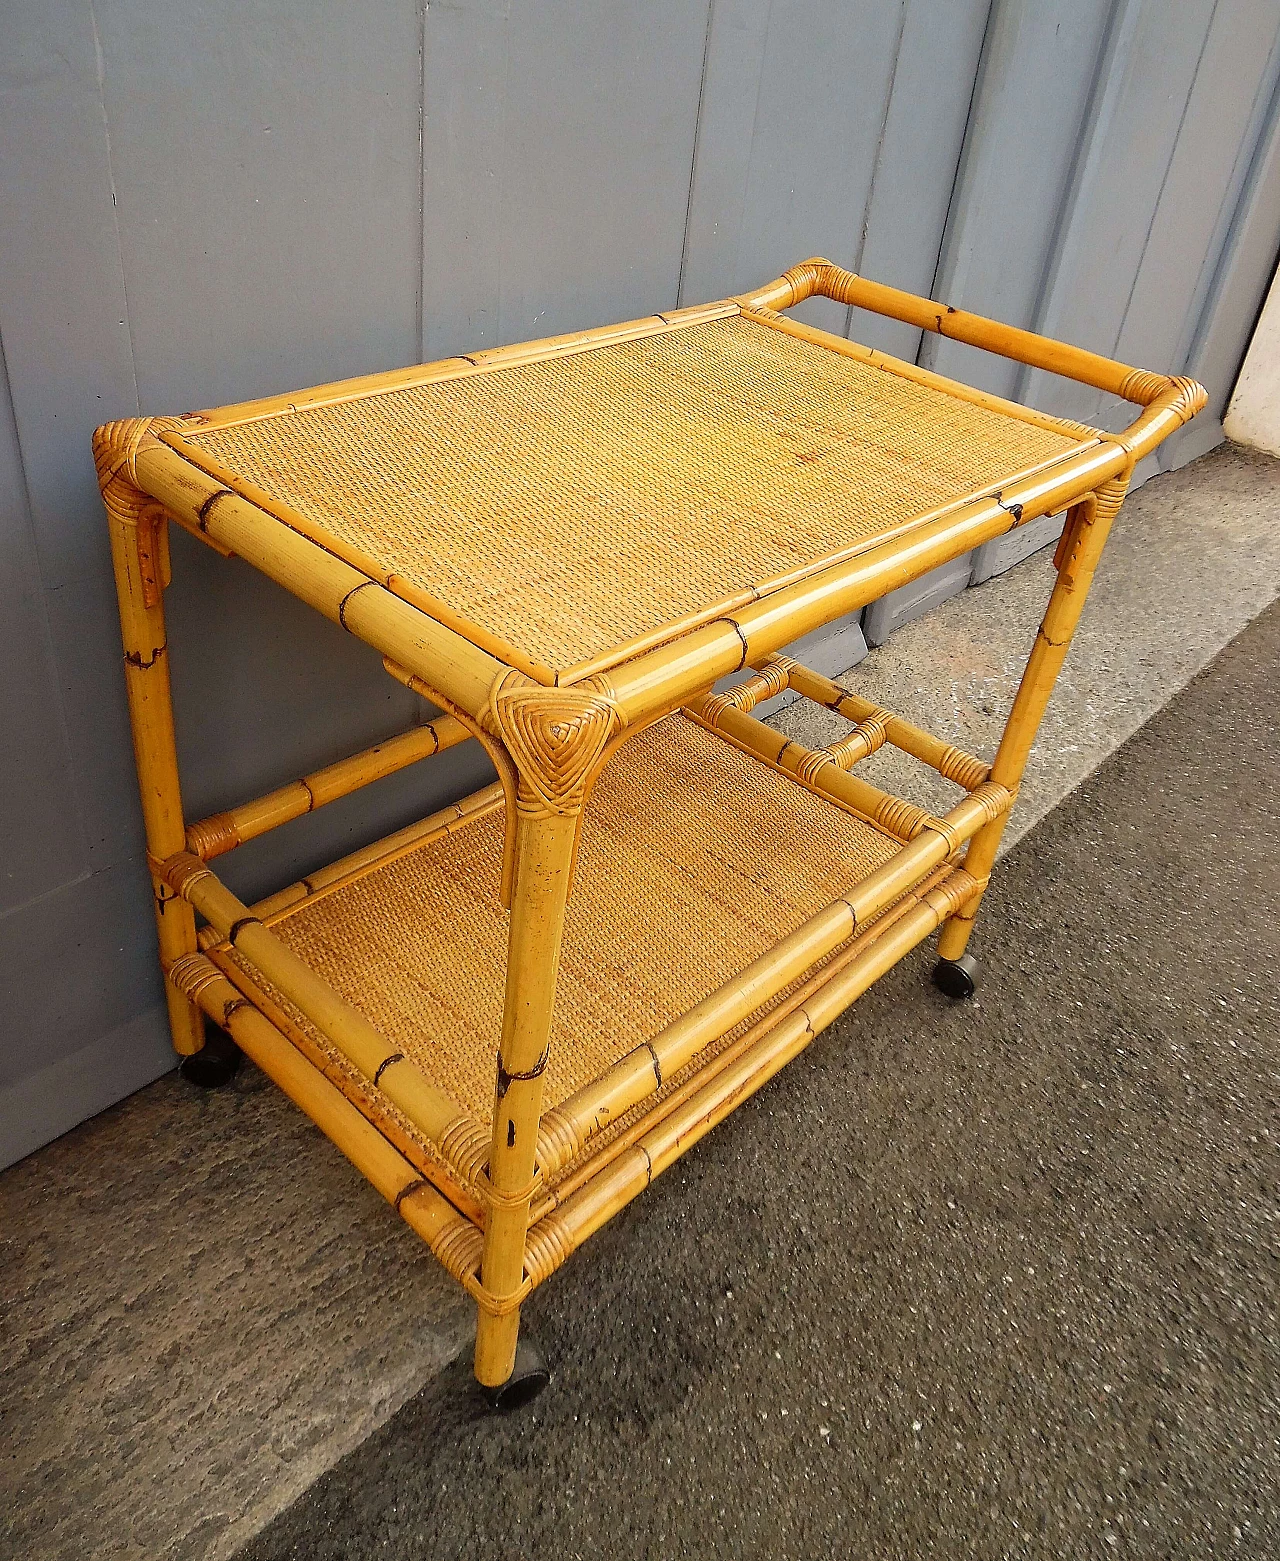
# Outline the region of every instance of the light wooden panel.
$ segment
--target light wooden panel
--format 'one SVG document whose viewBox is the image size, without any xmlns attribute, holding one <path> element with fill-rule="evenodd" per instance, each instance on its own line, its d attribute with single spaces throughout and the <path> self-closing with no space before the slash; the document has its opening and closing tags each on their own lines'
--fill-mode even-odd
<svg viewBox="0 0 1280 1561">
<path fill-rule="evenodd" d="M 866 275 L 923 296 L 931 296 L 965 137 L 979 62 L 992 8 L 991 0 L 955 0 L 942 7 L 933 0 L 909 0 L 860 248 L 853 267 Z M 914 362 L 922 334 L 911 326 L 853 310 L 847 333 L 866 344 Z"/>
<path fill-rule="evenodd" d="M 1280 77 L 1280 8 L 1257 4 L 1257 0 L 1218 0 L 1164 183 L 1117 342 L 1118 357 L 1137 363 L 1184 363 L 1245 190 Z M 1211 400 L 1206 415 L 1220 417 L 1236 368 L 1225 363 L 1210 370 L 1206 384 Z"/>
<path fill-rule="evenodd" d="M 1112 10 L 1111 0 L 996 0 L 989 22 L 967 135 L 933 296 L 1024 328 L 1035 324 L 1044 274 L 1056 245 L 1081 141 L 1087 124 Z M 928 335 L 921 345 L 920 362 L 1004 395 L 1013 393 L 1018 368 L 973 349 Z"/>
<path fill-rule="evenodd" d="M 677 297 L 708 17 L 708 0 L 654 0 L 641 7 L 624 0 L 527 0 L 498 8 L 484 0 L 464 0 L 426 13 L 424 187 L 424 352 L 428 357 L 551 334 L 673 307 Z"/>
<path fill-rule="evenodd" d="M 4 363 L 0 353 L 0 603 L 0 727 L 5 735 L 0 747 L 0 918 L 62 885 L 86 876 L 89 862 L 73 779 L 59 688 Z"/>
<path fill-rule="evenodd" d="M 366 0 L 358 8 L 332 0 L 171 0 L 158 27 L 154 0 L 95 0 L 138 396 L 147 411 L 217 404 L 412 362 L 419 350 L 421 14 L 415 0 Z M 182 540 L 175 545 L 176 577 L 168 602 L 176 714 L 188 811 L 199 815 L 266 789 L 413 723 L 422 702 L 386 677 L 379 659 L 245 568 Z M 319 814 L 240 864 L 244 887 L 259 889 L 281 859 L 316 862 L 350 846 L 349 832 L 334 814 Z M 406 776 L 367 799 L 370 827 L 394 828 L 416 815 L 421 773 Z"/>
<path fill-rule="evenodd" d="M 847 266 L 858 254 L 907 14 L 906 4 L 867 0 L 845 5 L 831 0 L 773 0 L 773 5 L 733 4 L 714 8 L 694 173 L 683 294 L 691 302 L 745 288 L 774 276 L 803 256 L 818 253 Z M 814 300 L 799 312 L 812 323 L 844 332 L 847 310 L 827 300 Z"/>
<path fill-rule="evenodd" d="M 1216 0 L 1186 0 L 1179 8 L 1179 25 L 1171 28 L 1165 0 L 1128 0 L 1116 24 L 1116 37 L 1083 150 L 1082 175 L 1072 195 L 1056 257 L 1056 267 L 1039 314 L 1039 328 L 1111 356 L 1116 349 L 1134 285 L 1147 250 L 1161 197 L 1170 173 L 1188 103 L 1208 37 Z M 1033 377 L 1024 388 L 1028 399 L 1056 413 L 1112 424 L 1131 415 L 1125 405 L 1100 393 L 1062 381 Z M 1197 201 L 1217 206 L 1215 192 L 1199 191 Z"/>
</svg>

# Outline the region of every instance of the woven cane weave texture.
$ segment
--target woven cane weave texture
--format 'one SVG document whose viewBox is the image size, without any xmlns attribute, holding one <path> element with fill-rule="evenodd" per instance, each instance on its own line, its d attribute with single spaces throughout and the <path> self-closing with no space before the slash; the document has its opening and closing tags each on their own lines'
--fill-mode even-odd
<svg viewBox="0 0 1280 1561">
<path fill-rule="evenodd" d="M 397 576 L 488 636 L 551 670 L 567 669 L 901 525 L 915 516 L 1063 454 L 1079 443 L 1069 434 L 1040 428 L 737 316 L 590 350 L 224 427 L 184 428 L 184 438 L 221 465 L 303 516 L 314 536 L 379 579 Z"/>
<path fill-rule="evenodd" d="M 545 1105 L 555 1105 L 689 1008 L 900 849 L 900 843 L 791 784 L 677 715 L 630 742 L 603 775 L 590 801 L 567 924 L 545 1087 Z M 292 911 L 273 923 L 273 930 L 467 1110 L 487 1126 L 491 1116 L 502 1007 L 508 917 L 497 901 L 502 831 L 501 813 L 491 813 L 458 832 Z M 340 1078 L 346 1064 L 317 1036 Z"/>
</svg>

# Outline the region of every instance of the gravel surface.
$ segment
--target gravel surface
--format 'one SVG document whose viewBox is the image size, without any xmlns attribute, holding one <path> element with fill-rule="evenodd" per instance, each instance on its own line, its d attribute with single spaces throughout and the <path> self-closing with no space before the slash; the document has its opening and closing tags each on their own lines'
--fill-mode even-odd
<svg viewBox="0 0 1280 1561">
<path fill-rule="evenodd" d="M 1273 1556 L 1280 1554 L 1277 1179 L 1280 927 L 1280 608 L 1273 607 L 1011 852 L 991 889 L 975 941 L 983 981 L 974 1004 L 953 1007 L 929 986 L 926 950 L 897 967 L 809 1050 L 588 1244 L 525 1308 L 556 1375 L 531 1408 L 502 1419 L 478 1407 L 461 1357 L 241 1552 L 243 1559 L 366 1557 Z"/>
</svg>

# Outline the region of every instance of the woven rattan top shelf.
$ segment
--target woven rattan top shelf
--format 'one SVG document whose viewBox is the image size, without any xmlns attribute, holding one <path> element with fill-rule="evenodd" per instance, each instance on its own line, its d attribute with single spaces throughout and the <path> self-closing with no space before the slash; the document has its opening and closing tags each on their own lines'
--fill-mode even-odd
<svg viewBox="0 0 1280 1561">
<path fill-rule="evenodd" d="M 987 398 L 819 332 L 796 335 L 789 321 L 728 303 L 554 344 L 479 355 L 280 402 L 208 412 L 161 436 L 194 464 L 506 663 L 549 683 L 609 665 L 886 538 L 955 501 L 992 491 L 1097 439 L 1096 433 Z"/>
</svg>

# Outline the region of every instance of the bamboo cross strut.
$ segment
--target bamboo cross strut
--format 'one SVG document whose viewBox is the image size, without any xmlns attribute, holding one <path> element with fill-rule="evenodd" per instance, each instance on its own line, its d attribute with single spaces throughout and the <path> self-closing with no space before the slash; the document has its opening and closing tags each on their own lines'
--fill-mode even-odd
<svg viewBox="0 0 1280 1561">
<path fill-rule="evenodd" d="M 878 284 L 816 259 L 742 298 L 206 412 L 106 424 L 93 443 L 110 529 L 158 940 L 174 1043 L 192 1075 L 218 1075 L 205 1019 L 219 1026 L 313 1118 L 477 1300 L 476 1375 L 495 1397 L 516 1395 L 539 1375 L 517 1352 L 521 1303 L 578 1245 L 799 1051 L 895 962 L 937 929 L 943 990 L 971 989 L 970 933 L 1036 733 L 1134 465 L 1204 405 L 1194 381 L 1147 372 Z M 380 744 L 202 819 L 187 821 L 180 796 L 163 598 L 171 574 L 170 521 L 222 555 L 238 555 L 381 655 L 389 674 L 423 698 L 422 722 Z M 1055 584 L 998 748 L 989 763 L 797 663 L 785 650 L 804 635 L 1037 516 L 1066 510 Z M 498 775 L 495 783 L 248 906 L 208 865 L 246 841 L 470 740 L 480 743 Z M 813 295 L 851 304 L 1104 390 L 1144 409 L 1116 435 L 1031 410 L 797 322 L 786 312 Z M 862 767 L 888 745 L 955 786 L 956 802 L 940 813 L 877 786 Z M 788 688 L 847 722 L 843 735 L 815 750 L 785 739 L 752 712 Z"/>
</svg>

